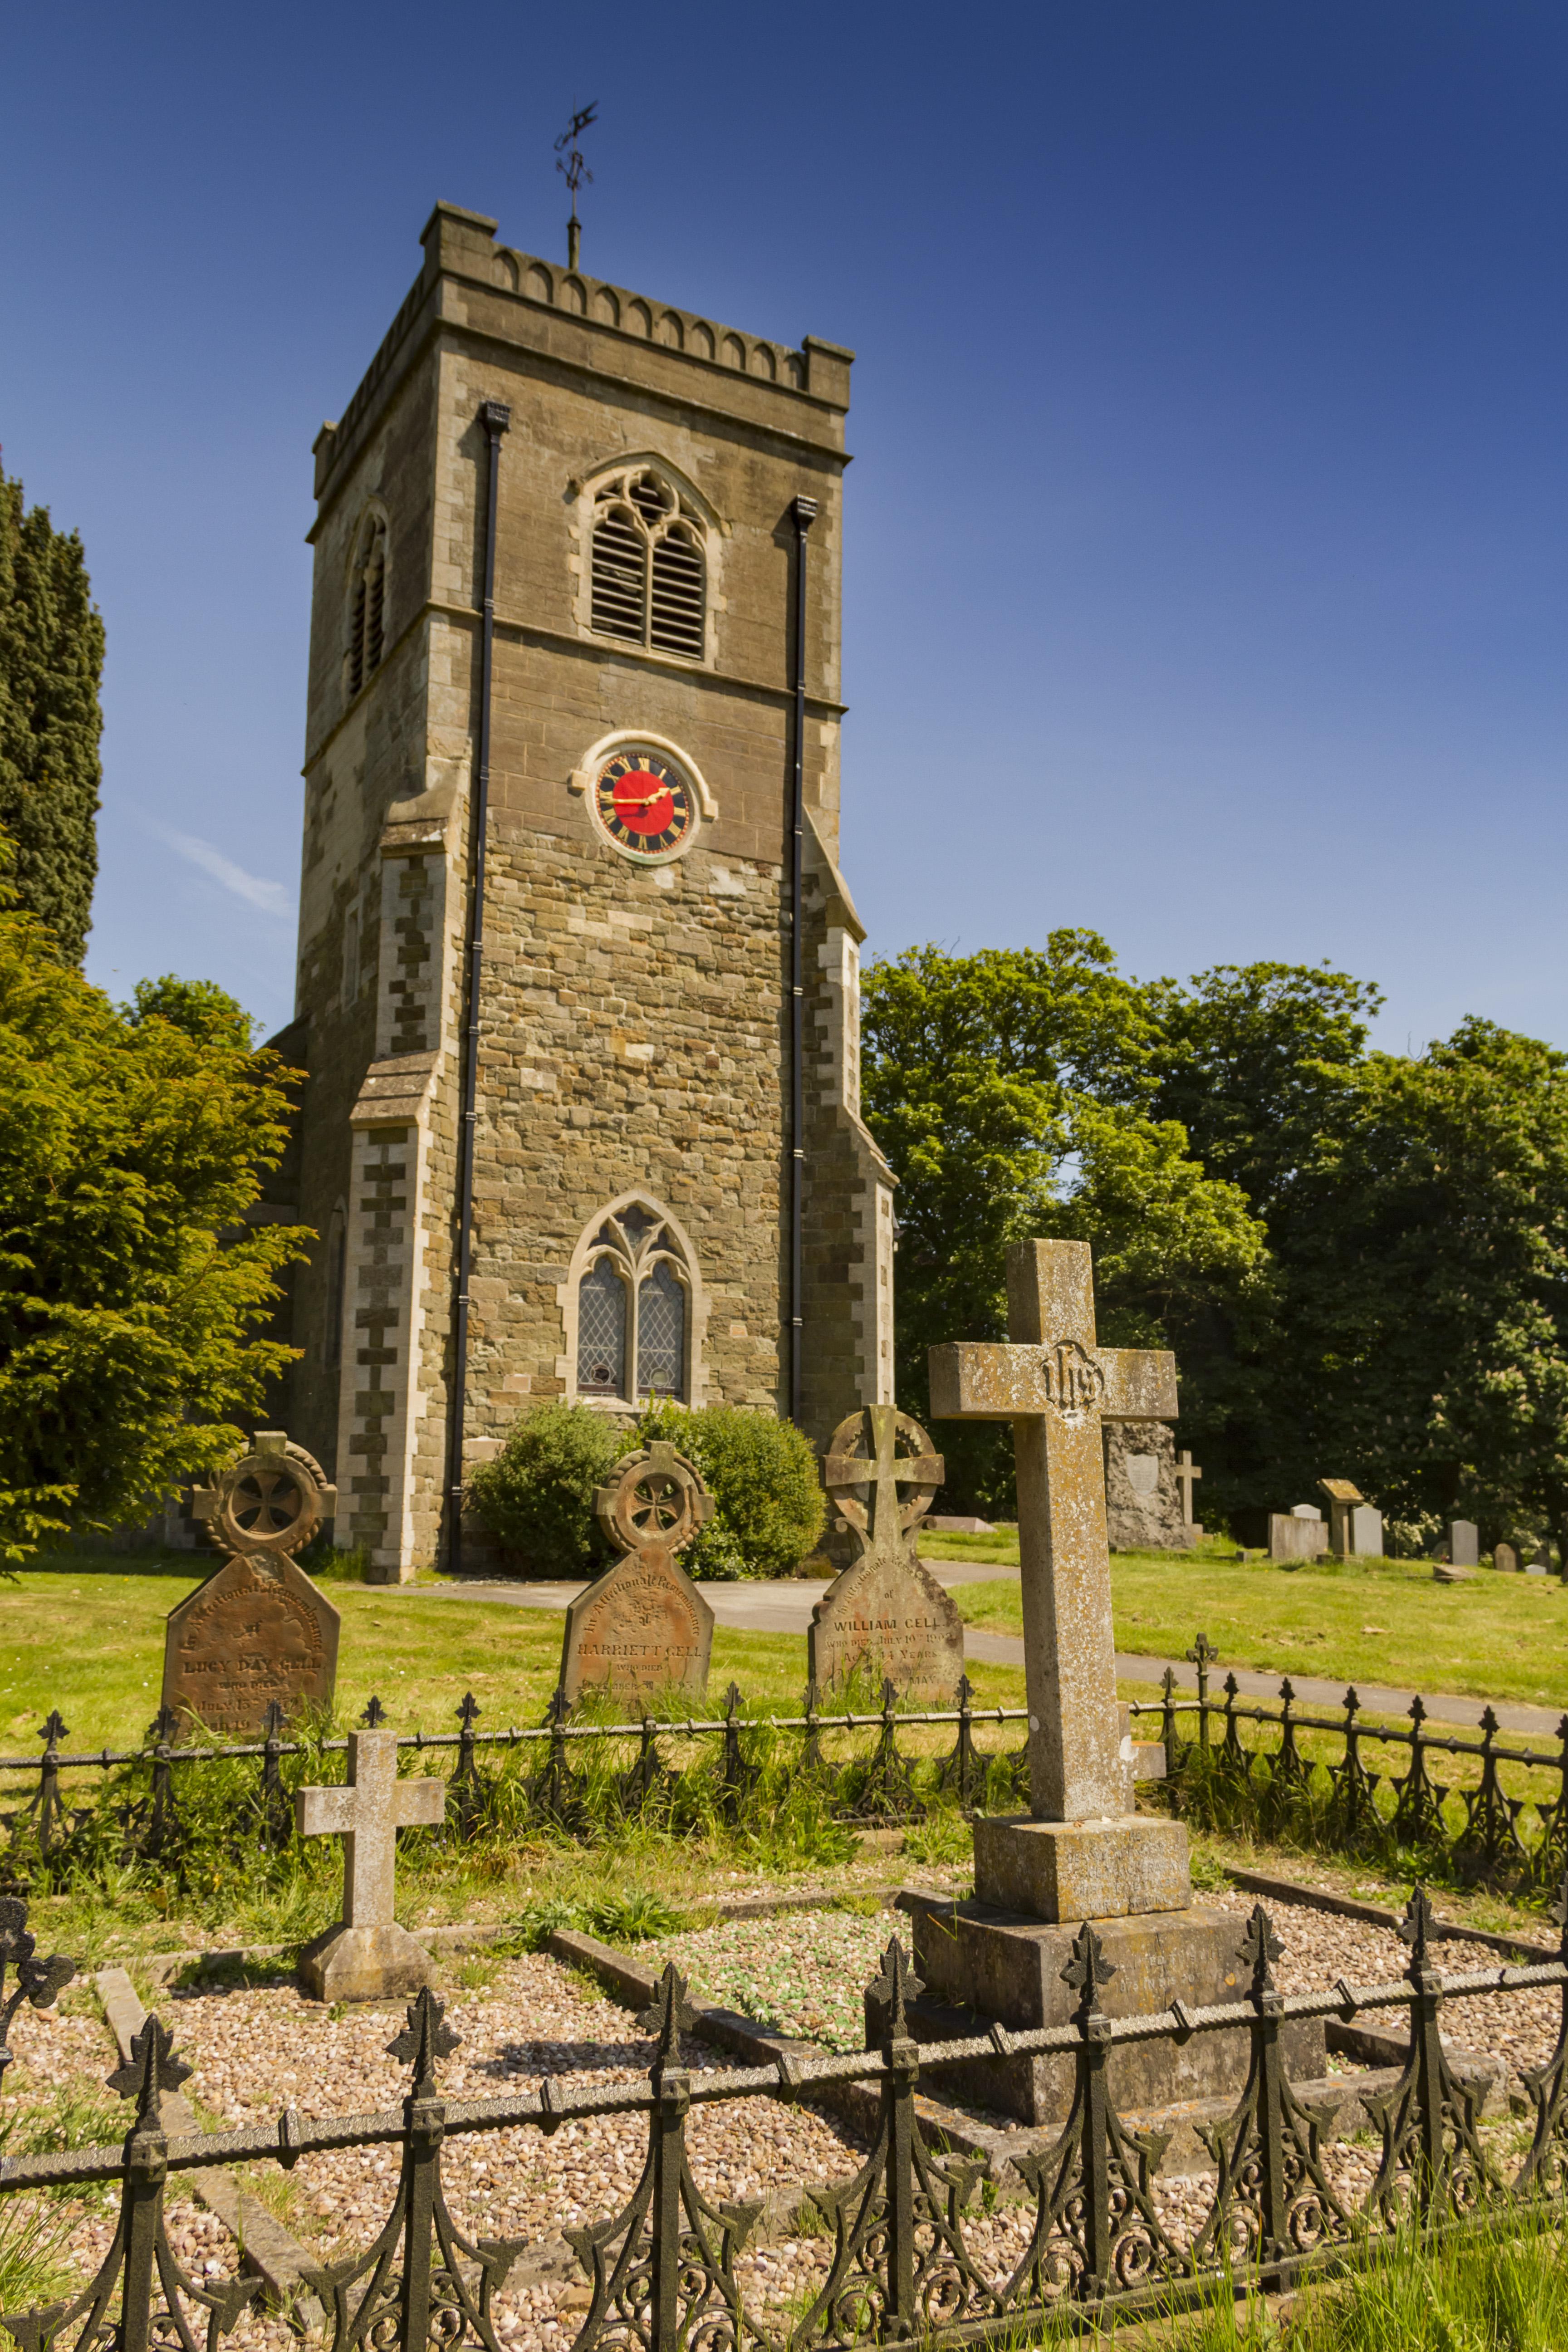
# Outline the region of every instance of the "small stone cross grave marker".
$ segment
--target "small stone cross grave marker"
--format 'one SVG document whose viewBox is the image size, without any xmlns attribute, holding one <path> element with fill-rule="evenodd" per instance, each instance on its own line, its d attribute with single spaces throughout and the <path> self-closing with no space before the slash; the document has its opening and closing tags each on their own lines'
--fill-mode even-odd
<svg viewBox="0 0 1568 2352">
<path fill-rule="evenodd" d="M 568 1605 L 563 1636 L 560 1689 L 569 1704 L 588 1688 L 601 1688 L 615 1697 L 639 1698 L 670 1687 L 699 1696 L 706 1690 L 714 1622 L 713 1612 L 676 1557 L 711 1514 L 712 1502 L 695 1466 L 667 1442 L 658 1442 L 617 1465 L 613 1483 L 596 1494 L 594 1506 L 603 1529 L 622 1554 Z"/>
<path fill-rule="evenodd" d="M 1191 1902 L 1184 1827 L 1131 1814 L 1134 1748 L 1117 1700 L 1100 1421 L 1168 1421 L 1177 1414 L 1174 1356 L 1167 1352 L 1097 1347 L 1090 1251 L 1083 1243 L 1035 1241 L 1007 1250 L 1008 1343 L 951 1343 L 930 1350 L 932 1417 L 1012 1421 L 1016 1460 L 1032 1821 L 976 1821 L 976 1895 L 1049 1920 L 1184 1907 Z"/>
<path fill-rule="evenodd" d="M 1195 1527 L 1193 1486 L 1203 1475 L 1202 1468 L 1194 1464 L 1190 1449 L 1184 1449 L 1174 1466 L 1174 1475 L 1182 1492 L 1182 1513 L 1184 1523 L 1190 1527 Z"/>
<path fill-rule="evenodd" d="M 859 1665 L 903 1690 L 951 1694 L 963 1670 L 963 1622 L 955 1602 L 918 1557 L 918 1528 L 944 1476 L 944 1465 L 921 1425 L 889 1403 L 869 1405 L 841 1422 L 829 1443 L 823 1471 L 825 1486 L 856 1541 L 858 1555 L 816 1604 L 808 1633 L 808 1674 L 818 1687 L 845 1683 Z"/>
<path fill-rule="evenodd" d="M 336 1493 L 313 1458 L 281 1432 L 258 1432 L 249 1451 L 211 1488 L 196 1490 L 194 1509 L 230 1557 L 167 1618 L 162 1705 L 184 1723 L 198 1722 L 210 1731 L 243 1736 L 265 1729 L 268 1706 L 276 1701 L 286 1716 L 309 1704 L 329 1707 L 333 1696 L 341 1614 L 291 1558 L 335 1511 Z"/>
<path fill-rule="evenodd" d="M 431 1979 L 432 1958 L 395 1919 L 395 1832 L 399 1827 L 436 1826 L 444 1819 L 446 1785 L 437 1778 L 398 1779 L 395 1734 L 388 1729 L 359 1729 L 349 1734 L 348 1785 L 304 1787 L 295 1792 L 300 1835 L 339 1835 L 345 1841 L 342 1918 L 300 1953 L 300 1974 L 308 1990 L 324 2000 L 412 1996 Z"/>
</svg>

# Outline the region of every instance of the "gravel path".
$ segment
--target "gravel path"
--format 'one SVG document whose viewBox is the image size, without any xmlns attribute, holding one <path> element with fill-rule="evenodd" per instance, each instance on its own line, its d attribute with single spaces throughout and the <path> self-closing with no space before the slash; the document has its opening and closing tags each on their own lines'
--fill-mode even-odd
<svg viewBox="0 0 1568 2352">
<path fill-rule="evenodd" d="M 352 2009 L 339 2017 L 284 1984 L 163 1993 L 157 2002 L 193 2072 L 186 2095 L 222 2124 L 269 2122 L 285 2104 L 316 2116 L 397 2103 L 406 2070 L 385 2054 L 402 2008 Z M 653 1967 L 672 1957 L 689 1976 L 697 1997 L 742 2010 L 778 2029 L 837 2049 L 859 2046 L 862 1990 L 902 1917 L 823 1911 L 687 1931 L 639 1952 Z M 588 2074 L 624 2080 L 645 2072 L 652 2049 L 627 2014 L 550 1958 L 532 1956 L 490 1964 L 489 1982 L 443 1988 L 461 2045 L 440 2070 L 448 2096 L 479 2096 Z M 443 2156 L 445 2189 L 454 2221 L 468 2236 L 549 2239 L 576 2223 L 613 2214 L 636 2187 L 647 2147 L 647 2121 L 633 2116 L 568 2124 L 549 2138 L 534 2131 L 454 2137 Z M 848 2129 L 812 2111 L 762 2097 L 692 2113 L 688 2139 L 697 2186 L 715 2204 L 853 2176 L 864 2153 Z M 258 2167 L 255 2178 L 293 2232 L 326 2259 L 364 2247 L 387 2214 L 398 2167 L 395 2151 L 384 2148 L 306 2157 L 289 2177 Z M 115 2060 L 110 2035 L 81 1992 L 71 1993 L 59 2014 L 23 2010 L 12 2032 L 18 2059 L 6 2091 L 27 2102 L 57 2091 L 98 2091 Z M 1292 1906 L 1270 1911 L 1286 1950 L 1275 1971 L 1282 1990 L 1396 1977 L 1406 1955 L 1393 1931 Z M 1504 2054 L 1514 2069 L 1542 2063 L 1555 2043 L 1561 2000 L 1551 1992 L 1484 1996 L 1454 2006 L 1453 2039 Z M 498 2332 L 511 2352 L 561 2352 L 580 2323 L 587 2291 L 563 2277 L 514 2286 L 497 2304 Z M 797 2307 L 826 2274 L 830 2240 L 813 2234 L 758 2249 L 741 2260 L 747 2292 L 763 2304 Z M 237 2250 L 215 2220 L 176 2191 L 167 2205 L 171 2242 L 189 2271 L 216 2278 L 233 2271 Z M 1026 2211 L 1005 2205 L 965 2231 L 978 2267 L 999 2281 L 1020 2257 L 1029 2234 Z M 96 2190 L 79 2204 L 69 2253 L 85 2279 L 108 2248 L 116 2199 Z M 1156 2199 L 1163 2223 L 1179 2243 L 1200 2225 L 1207 2204 L 1205 2182 L 1163 2183 Z M 1344 2145 L 1331 2151 L 1330 2174 L 1346 2198 L 1363 2196 L 1373 2168 L 1371 2150 Z M 281 2321 L 255 2314 L 230 2338 L 238 2352 L 288 2352 L 293 2341 Z M 1497 1965 L 1487 1947 L 1454 1943 L 1440 1948 L 1443 1972 Z M 1204 1898 L 1237 1915 L 1238 1938 L 1253 1898 L 1235 1892 Z M 730 2058 L 692 2040 L 686 2054 L 694 2070 L 730 2064 Z"/>
</svg>

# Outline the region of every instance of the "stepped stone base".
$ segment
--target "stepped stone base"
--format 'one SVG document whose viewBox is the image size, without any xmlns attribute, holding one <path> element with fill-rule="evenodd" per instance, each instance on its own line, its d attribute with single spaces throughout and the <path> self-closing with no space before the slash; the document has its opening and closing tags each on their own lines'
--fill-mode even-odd
<svg viewBox="0 0 1568 2352">
<path fill-rule="evenodd" d="M 325 2001 L 410 1998 L 432 1982 L 435 1964 L 429 1953 L 405 1930 L 395 1923 L 368 1927 L 350 1927 L 338 1923 L 302 1949 L 298 1974 L 305 1991 Z"/>
<path fill-rule="evenodd" d="M 918 2037 L 935 2040 L 982 2032 L 994 2020 L 1015 2031 L 1068 2023 L 1076 1998 L 1061 1978 L 1080 1920 L 1048 1923 L 975 1900 L 958 1903 L 906 1890 L 900 1903 L 912 1916 L 915 1971 L 926 1989 L 911 2011 Z M 1163 2011 L 1178 1998 L 1193 2008 L 1237 2000 L 1247 1979 L 1237 1958 L 1245 1924 L 1235 1915 L 1202 1906 L 1133 1917 L 1096 1917 L 1093 1921 L 1115 1973 L 1100 1996 L 1110 2016 Z M 1250 2037 L 1240 2030 L 1112 2048 L 1106 2068 L 1110 2096 L 1120 2112 L 1147 2110 L 1240 2092 L 1247 2075 Z M 981 2059 L 942 2071 L 942 2091 L 1037 2126 L 1063 2126 L 1071 2108 L 1074 2061 L 1065 2054 Z M 1323 2030 L 1320 2021 L 1291 2021 L 1282 2027 L 1279 2046 L 1290 2077 L 1312 2080 L 1327 2073 Z"/>
<path fill-rule="evenodd" d="M 976 1898 L 984 1904 L 1045 1922 L 1100 1920 L 1115 1916 L 1182 1911 L 1192 1900 L 1186 1829 L 1181 1822 L 1129 1813 L 1119 1818 L 1075 1822 L 1039 1820 L 1028 1815 L 977 1818 L 973 1829 Z M 1123 1743 L 1129 1766 L 1135 1765 L 1136 1749 L 1129 1736 Z"/>
</svg>

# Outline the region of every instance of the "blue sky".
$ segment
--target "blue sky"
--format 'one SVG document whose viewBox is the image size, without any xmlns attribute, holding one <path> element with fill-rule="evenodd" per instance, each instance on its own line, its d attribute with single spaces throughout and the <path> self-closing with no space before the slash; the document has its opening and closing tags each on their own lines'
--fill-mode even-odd
<svg viewBox="0 0 1568 2352">
<path fill-rule="evenodd" d="M 1140 976 L 1268 956 L 1343 966 L 1387 991 L 1382 1043 L 1420 1045 L 1473 1011 L 1568 1045 L 1568 973 L 1557 940 L 1568 843 L 1563 623 L 1568 492 L 1564 255 L 1568 14 L 1560 5 L 1099 0 L 963 11 L 904 6 L 417 8 L 112 9 L 88 4 L 9 16 L 0 283 L 0 436 L 5 469 L 83 537 L 109 635 L 102 865 L 89 970 L 117 993 L 164 969 L 221 979 L 270 1027 L 290 1012 L 313 432 L 342 409 L 418 266 L 417 232 L 437 196 L 496 215 L 508 243 L 555 254 L 566 210 L 551 146 L 574 100 L 598 99 L 583 258 L 592 271 L 784 340 L 813 332 L 857 348 L 847 579 L 846 866 L 877 949 L 1032 943 L 1058 923 L 1095 926 Z"/>
</svg>

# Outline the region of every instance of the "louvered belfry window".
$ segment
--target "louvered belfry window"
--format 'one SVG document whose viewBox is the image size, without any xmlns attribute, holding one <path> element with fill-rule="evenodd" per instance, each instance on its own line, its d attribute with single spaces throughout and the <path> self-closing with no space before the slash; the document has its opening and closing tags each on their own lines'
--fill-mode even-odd
<svg viewBox="0 0 1568 2352">
<path fill-rule="evenodd" d="M 347 691 L 352 699 L 381 665 L 385 640 L 386 526 L 381 519 L 373 519 L 362 530 L 351 581 L 351 600 L 346 668 Z"/>
<path fill-rule="evenodd" d="M 667 481 L 648 468 L 633 468 L 601 485 L 595 494 L 592 530 L 591 624 L 595 633 L 700 660 L 705 652 L 706 568 L 702 526 L 694 510 Z"/>
</svg>

